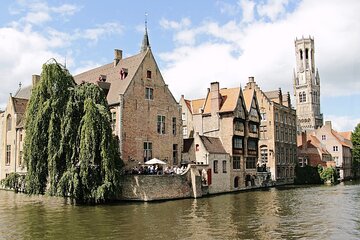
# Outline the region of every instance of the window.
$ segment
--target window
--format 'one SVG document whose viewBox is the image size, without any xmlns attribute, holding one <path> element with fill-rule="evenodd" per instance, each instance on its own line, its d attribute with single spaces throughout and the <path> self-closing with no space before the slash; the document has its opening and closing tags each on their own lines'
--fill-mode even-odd
<svg viewBox="0 0 360 240">
<path fill-rule="evenodd" d="M 246 158 L 246 169 L 254 169 L 256 168 L 255 157 L 250 157 Z"/>
<path fill-rule="evenodd" d="M 11 131 L 12 125 L 12 120 L 11 115 L 8 115 L 7 118 L 7 122 L 6 120 L 7 125 L 7 129 L 6 127 L 7 131 Z"/>
<path fill-rule="evenodd" d="M 173 117 L 172 120 L 172 126 L 173 134 L 175 137 L 176 133 L 176 117 Z"/>
<path fill-rule="evenodd" d="M 178 161 L 178 146 L 177 144 L 173 144 L 173 164 L 176 165 Z"/>
<path fill-rule="evenodd" d="M 186 121 L 186 113 L 184 111 L 182 114 L 182 121 Z"/>
<path fill-rule="evenodd" d="M 144 142 L 144 162 L 145 162 L 151 159 L 152 157 L 152 143 L 150 142 Z"/>
<path fill-rule="evenodd" d="M 150 70 L 147 70 L 147 78 L 150 79 L 151 79 L 152 75 L 151 77 L 152 74 Z"/>
<path fill-rule="evenodd" d="M 153 89 L 151 88 L 146 87 L 145 90 L 145 99 L 149 100 L 153 100 Z"/>
<path fill-rule="evenodd" d="M 264 126 L 260 126 L 260 138 L 262 139 L 266 139 L 267 137 L 267 127 L 265 124 Z"/>
<path fill-rule="evenodd" d="M 222 163 L 223 173 L 227 173 L 226 164 L 226 160 L 223 160 Z"/>
<path fill-rule="evenodd" d="M 19 166 L 22 166 L 23 158 L 23 153 L 21 150 L 19 153 Z"/>
<path fill-rule="evenodd" d="M 240 156 L 233 156 L 233 169 L 240 169 Z"/>
<path fill-rule="evenodd" d="M 322 140 L 326 140 L 326 135 L 322 135 Z"/>
<path fill-rule="evenodd" d="M 243 149 L 243 139 L 238 137 L 234 137 L 234 148 L 237 149 Z"/>
<path fill-rule="evenodd" d="M 260 149 L 261 161 L 263 163 L 267 163 L 268 161 L 268 152 L 267 148 L 262 148 Z"/>
<path fill-rule="evenodd" d="M 303 92 L 300 92 L 299 95 L 299 102 L 301 103 L 302 102 L 306 102 L 306 94 L 303 90 Z"/>
<path fill-rule="evenodd" d="M 218 161 L 216 160 L 214 160 L 213 165 L 214 173 L 218 173 Z"/>
<path fill-rule="evenodd" d="M 266 120 L 266 114 L 267 113 L 263 112 L 261 114 L 261 120 L 264 121 Z"/>
<path fill-rule="evenodd" d="M 20 142 L 24 141 L 23 140 L 23 136 L 22 131 L 21 129 L 20 131 L 19 135 L 20 133 L 19 138 Z"/>
<path fill-rule="evenodd" d="M 111 127 L 113 131 L 115 131 L 116 121 L 116 112 L 111 112 Z"/>
<path fill-rule="evenodd" d="M 251 133 L 257 133 L 257 125 L 252 123 L 249 123 L 249 129 Z"/>
<path fill-rule="evenodd" d="M 157 118 L 157 132 L 160 134 L 165 134 L 165 116 L 158 115 Z"/>
<path fill-rule="evenodd" d="M 333 146 L 333 151 L 338 151 L 338 146 Z"/>
<path fill-rule="evenodd" d="M 188 130 L 187 132 L 187 127 L 185 127 L 187 126 L 183 127 L 183 136 L 187 136 Z"/>
<path fill-rule="evenodd" d="M 6 148 L 6 160 L 5 164 L 8 165 L 10 165 L 11 155 L 11 145 L 7 145 Z"/>
<path fill-rule="evenodd" d="M 235 127 L 234 125 L 235 131 L 244 131 L 244 126 L 243 122 L 239 121 L 240 120 L 235 120 L 235 125 L 234 123 Z"/>
<path fill-rule="evenodd" d="M 256 144 L 257 145 L 255 140 L 249 139 L 248 142 L 248 149 L 251 150 L 255 150 L 255 152 L 257 148 Z"/>
</svg>

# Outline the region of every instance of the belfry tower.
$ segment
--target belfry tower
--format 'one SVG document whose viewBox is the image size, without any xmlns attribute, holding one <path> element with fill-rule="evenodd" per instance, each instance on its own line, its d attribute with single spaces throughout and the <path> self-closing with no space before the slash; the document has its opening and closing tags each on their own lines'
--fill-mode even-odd
<svg viewBox="0 0 360 240">
<path fill-rule="evenodd" d="M 322 126 L 323 124 L 323 116 L 320 112 L 320 79 L 318 71 L 315 67 L 315 61 L 314 57 L 315 53 L 314 43 L 314 39 L 309 36 L 309 38 L 295 39 L 296 65 L 296 72 L 294 69 L 294 93 L 296 100 L 297 122 L 300 131 L 308 130 L 312 130 Z"/>
</svg>

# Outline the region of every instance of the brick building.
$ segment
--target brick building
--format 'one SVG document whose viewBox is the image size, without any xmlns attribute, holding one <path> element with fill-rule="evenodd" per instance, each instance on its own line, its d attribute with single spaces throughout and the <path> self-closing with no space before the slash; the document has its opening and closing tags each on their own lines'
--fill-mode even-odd
<svg viewBox="0 0 360 240">
<path fill-rule="evenodd" d="M 291 183 L 294 181 L 294 177 L 296 161 L 296 153 L 297 149 L 296 140 L 296 111 L 292 108 L 289 94 L 282 94 L 281 89 L 273 91 L 267 92 L 262 91 L 255 81 L 253 77 L 249 77 L 249 80 L 245 88 L 244 92 L 248 90 L 252 90 L 256 92 L 257 99 L 259 106 L 261 116 L 261 120 L 259 134 L 259 147 L 260 157 L 259 164 L 264 165 L 270 169 L 272 179 L 278 183 L 276 184 Z"/>
<path fill-rule="evenodd" d="M 223 148 L 230 156 L 230 160 L 229 164 L 230 168 L 229 177 L 230 183 L 230 190 L 234 190 L 254 185 L 257 177 L 257 170 L 256 166 L 258 159 L 258 133 L 260 118 L 260 114 L 255 92 L 248 90 L 244 93 L 240 88 L 219 89 L 219 82 L 213 82 L 208 90 L 206 97 L 202 99 L 188 100 L 182 96 L 180 103 L 182 106 L 183 125 L 186 130 L 184 133 L 184 138 L 192 138 L 196 135 L 217 139 L 216 142 L 221 143 Z M 201 156 L 196 156 L 195 162 L 203 162 Z M 185 150 L 195 149 L 197 152 L 202 150 L 190 147 Z M 190 156 L 186 152 L 185 156 Z M 228 163 L 221 163 L 225 165 Z"/>
<path fill-rule="evenodd" d="M 124 161 L 129 167 L 136 164 L 145 162 L 155 157 L 165 161 L 171 165 L 177 165 L 180 161 L 182 146 L 182 133 L 181 110 L 180 106 L 173 96 L 163 78 L 152 53 L 149 42 L 146 30 L 140 53 L 127 58 L 122 58 L 122 51 L 116 49 L 114 53 L 114 62 L 105 65 L 74 76 L 75 81 L 79 84 L 84 81 L 94 83 L 104 88 L 108 89 L 107 99 L 112 115 L 112 121 L 114 134 L 118 136 L 119 140 L 121 156 Z"/>
<path fill-rule="evenodd" d="M 74 76 L 75 81 L 79 84 L 83 82 L 90 82 L 98 85 L 105 91 L 112 116 L 113 133 L 118 137 L 121 157 L 128 167 L 142 163 L 155 157 L 165 161 L 170 165 L 177 165 L 180 161 L 182 146 L 182 132 L 181 107 L 174 98 L 163 78 L 150 48 L 147 30 L 145 30 L 144 38 L 140 53 L 126 58 L 122 58 L 122 51 L 115 49 L 114 61 L 110 63 Z M 26 173 L 21 161 L 22 149 L 22 140 L 24 136 L 24 115 L 27 102 L 30 97 L 32 85 L 19 90 L 14 97 L 10 96 L 5 112 L 0 113 L 1 130 L 0 180 L 11 172 Z M 41 76 L 33 75 L 33 86 L 39 80 Z"/>
</svg>

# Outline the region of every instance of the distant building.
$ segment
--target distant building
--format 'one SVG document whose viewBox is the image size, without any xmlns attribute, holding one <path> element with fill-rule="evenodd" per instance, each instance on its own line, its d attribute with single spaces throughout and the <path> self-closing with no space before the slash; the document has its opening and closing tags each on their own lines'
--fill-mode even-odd
<svg viewBox="0 0 360 240">
<path fill-rule="evenodd" d="M 340 180 L 345 180 L 352 177 L 352 150 L 353 146 L 351 140 L 351 132 L 338 132 L 333 129 L 330 121 L 326 121 L 325 125 L 313 131 L 307 133 L 303 133 L 299 138 L 298 147 L 298 160 L 300 166 L 307 165 L 315 166 L 319 165 L 332 166 L 336 167 Z"/>
<path fill-rule="evenodd" d="M 296 153 L 297 149 L 296 140 L 296 112 L 292 107 L 289 93 L 283 95 L 281 89 L 264 93 L 255 82 L 253 77 L 250 77 L 246 86 L 244 92 L 252 90 L 256 92 L 257 99 L 261 116 L 261 120 L 259 132 L 259 146 L 260 158 L 259 162 L 260 166 L 265 166 L 270 169 L 272 179 L 278 184 L 293 183 L 294 179 L 296 160 Z"/>
<path fill-rule="evenodd" d="M 323 116 L 320 110 L 320 79 L 318 70 L 315 66 L 315 54 L 314 39 L 310 37 L 309 38 L 295 39 L 296 65 L 296 73 L 294 70 L 294 93 L 296 101 L 297 122 L 299 127 L 299 131 L 312 130 L 322 126 L 323 124 Z"/>
<path fill-rule="evenodd" d="M 257 177 L 258 147 L 259 132 L 260 114 L 255 91 L 251 90 L 242 91 L 241 88 L 220 89 L 218 82 L 212 82 L 209 91 L 204 99 L 188 100 L 182 96 L 180 103 L 182 107 L 182 117 L 184 129 L 184 150 L 183 157 L 188 161 L 192 161 L 200 165 L 207 164 L 209 168 L 213 169 L 217 167 L 207 160 L 206 151 L 211 152 L 207 146 L 206 150 L 201 149 L 202 146 L 206 147 L 206 144 L 195 143 L 198 135 L 203 143 L 207 141 L 213 141 L 219 148 L 223 148 L 230 157 L 229 163 L 223 156 L 223 163 L 218 162 L 218 168 L 230 166 L 228 176 L 230 176 L 230 190 L 234 190 L 250 186 L 254 186 L 258 181 Z M 190 154 L 193 150 L 198 154 Z M 218 174 L 211 170 L 214 175 Z"/>
</svg>

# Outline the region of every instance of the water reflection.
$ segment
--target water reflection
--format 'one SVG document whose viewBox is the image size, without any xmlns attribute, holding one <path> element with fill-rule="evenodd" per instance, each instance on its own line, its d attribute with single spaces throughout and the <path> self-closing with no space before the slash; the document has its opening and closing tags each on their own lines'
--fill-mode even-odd
<svg viewBox="0 0 360 240">
<path fill-rule="evenodd" d="M 151 239 L 325 239 L 360 239 L 360 183 L 355 181 L 332 186 L 290 187 L 274 188 L 263 191 L 245 192 L 215 196 L 196 200 L 188 199 L 173 201 L 149 203 L 125 203 L 101 206 L 74 206 L 60 198 L 53 198 L 42 196 L 30 196 L 0 190 L 0 239 Z"/>
</svg>

